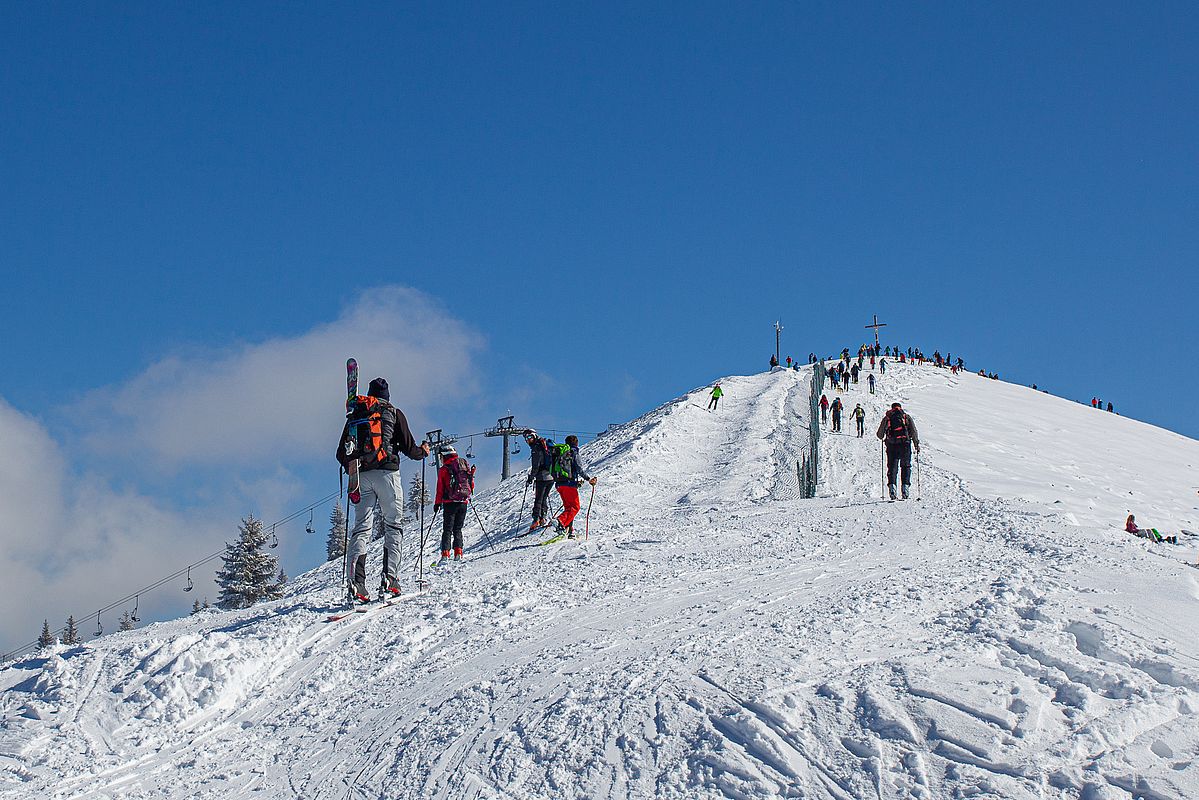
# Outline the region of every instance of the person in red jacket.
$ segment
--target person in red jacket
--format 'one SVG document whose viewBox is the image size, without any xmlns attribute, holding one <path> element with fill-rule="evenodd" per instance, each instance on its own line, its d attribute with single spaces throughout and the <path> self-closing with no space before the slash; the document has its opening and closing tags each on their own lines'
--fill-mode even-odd
<svg viewBox="0 0 1199 800">
<path fill-rule="evenodd" d="M 463 530 L 470 498 L 473 492 L 475 467 L 461 460 L 452 446 L 445 445 L 440 452 L 443 463 L 439 470 L 435 499 L 435 509 L 441 507 L 443 519 L 443 530 L 441 542 L 441 559 L 448 562 L 451 555 L 451 545 L 454 560 L 461 560 L 463 552 Z"/>
</svg>

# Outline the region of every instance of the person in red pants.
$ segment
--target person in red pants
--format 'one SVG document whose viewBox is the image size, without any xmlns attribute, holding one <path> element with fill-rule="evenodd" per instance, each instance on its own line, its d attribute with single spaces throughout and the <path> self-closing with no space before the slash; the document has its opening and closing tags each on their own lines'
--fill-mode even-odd
<svg viewBox="0 0 1199 800">
<path fill-rule="evenodd" d="M 565 446 L 560 445 L 555 448 L 553 472 L 557 489 L 563 504 L 563 511 L 555 520 L 555 531 L 560 533 L 565 531 L 569 537 L 573 538 L 572 523 L 580 508 L 578 489 L 581 479 L 593 486 L 597 483 L 597 478 L 588 475 L 580 460 L 577 435 L 568 435 L 565 440 Z"/>
</svg>

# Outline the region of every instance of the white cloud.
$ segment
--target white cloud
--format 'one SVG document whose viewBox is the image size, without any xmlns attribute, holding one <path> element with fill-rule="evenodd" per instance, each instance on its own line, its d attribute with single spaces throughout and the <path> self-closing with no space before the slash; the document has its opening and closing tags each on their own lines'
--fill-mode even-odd
<svg viewBox="0 0 1199 800">
<path fill-rule="evenodd" d="M 0 653 L 36 637 L 43 618 L 59 628 L 69 612 L 84 616 L 114 600 L 219 549 L 235 533 L 238 520 L 249 511 L 268 521 L 312 498 L 298 473 L 321 466 L 336 475 L 333 452 L 344 415 L 345 358 L 353 354 L 362 366 L 362 387 L 376 374 L 388 378 L 393 402 L 405 409 L 418 439 L 444 407 L 476 392 L 472 361 L 482 339 L 420 292 L 397 286 L 365 292 L 336 319 L 292 338 L 278 338 L 208 353 L 166 356 L 129 381 L 94 391 L 56 414 L 53 428 L 0 402 Z M 205 591 L 213 601 L 210 568 L 196 573 L 197 593 L 183 596 L 178 586 L 166 587 L 140 600 L 144 618 L 174 610 Z M 115 630 L 119 609 L 103 619 L 106 630 Z"/>
<path fill-rule="evenodd" d="M 81 439 L 90 451 L 101 454 L 126 453 L 170 471 L 189 464 L 270 465 L 290 459 L 326 456 L 331 461 L 344 410 L 346 357 L 355 356 L 361 368 L 360 392 L 371 378 L 382 375 L 389 381 L 392 402 L 403 408 L 413 425 L 429 420 L 430 412 L 449 398 L 457 399 L 474 389 L 470 360 L 481 344 L 478 336 L 447 315 L 426 296 L 412 289 L 389 287 L 366 291 L 336 320 L 293 338 L 278 338 L 207 356 L 176 356 L 164 358 L 122 386 L 94 391 L 75 407 L 74 415 L 87 427 Z"/>
</svg>

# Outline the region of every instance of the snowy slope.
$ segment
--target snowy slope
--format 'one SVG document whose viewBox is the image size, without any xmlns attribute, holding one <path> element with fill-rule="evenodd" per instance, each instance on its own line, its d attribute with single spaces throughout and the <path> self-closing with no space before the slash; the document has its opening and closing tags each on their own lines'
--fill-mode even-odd
<svg viewBox="0 0 1199 800">
<path fill-rule="evenodd" d="M 203 614 L 7 665 L 0 674 L 0 792 L 4 797 L 443 798 L 806 797 L 1199 798 L 1199 575 L 1193 538 L 1178 546 L 1151 545 L 1119 530 L 1129 508 L 1145 523 L 1197 529 L 1193 487 L 1199 442 L 999 382 L 897 364 L 872 398 L 854 386 L 846 399 L 869 409 L 868 438 L 886 401 L 899 397 L 917 419 L 925 443 L 920 502 L 879 502 L 879 443 L 847 434 L 824 437 L 822 497 L 797 500 L 793 466 L 805 439 L 807 371 L 727 378 L 720 412 L 707 413 L 705 389 L 690 393 L 598 439 L 584 454 L 599 476 L 588 541 L 543 546 L 515 535 L 524 482 L 513 480 L 478 499 L 495 547 L 475 541 L 468 564 L 432 576 L 431 589 L 390 608 L 329 624 L 340 565 L 325 565 L 296 580 L 291 597 L 244 612 Z"/>
</svg>

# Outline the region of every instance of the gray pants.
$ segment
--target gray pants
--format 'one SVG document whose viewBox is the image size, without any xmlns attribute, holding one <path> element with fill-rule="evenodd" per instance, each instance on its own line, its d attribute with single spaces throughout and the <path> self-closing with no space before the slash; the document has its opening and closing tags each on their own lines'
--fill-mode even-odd
<svg viewBox="0 0 1199 800">
<path fill-rule="evenodd" d="M 533 506 L 532 517 L 535 520 L 546 520 L 549 516 L 549 497 L 554 487 L 554 480 L 537 480 L 535 483 L 535 494 Z"/>
<path fill-rule="evenodd" d="M 384 536 L 383 583 L 388 586 L 398 584 L 397 575 L 402 555 L 402 532 L 401 521 L 402 485 L 399 471 L 369 470 L 360 473 L 361 500 L 354 508 L 354 525 L 351 532 L 347 555 L 353 589 L 366 595 L 366 566 L 367 550 L 373 529 L 376 504 L 383 515 Z"/>
</svg>

